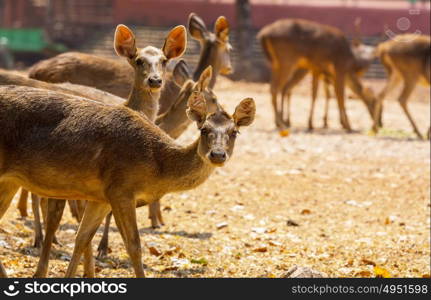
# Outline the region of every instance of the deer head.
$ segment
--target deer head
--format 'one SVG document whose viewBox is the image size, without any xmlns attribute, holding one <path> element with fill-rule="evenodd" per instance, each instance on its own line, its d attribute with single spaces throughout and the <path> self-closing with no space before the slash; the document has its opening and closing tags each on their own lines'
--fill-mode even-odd
<svg viewBox="0 0 431 300">
<path fill-rule="evenodd" d="M 181 56 L 184 52 L 186 48 L 186 30 L 184 26 L 177 26 L 170 31 L 165 40 L 163 47 L 159 49 L 152 46 L 148 46 L 144 48 L 137 48 L 133 32 L 126 25 L 118 25 L 115 32 L 115 36 L 114 47 L 117 55 L 127 58 L 128 62 L 135 69 L 135 82 L 139 84 L 142 89 L 154 92 L 159 92 L 164 84 L 163 80 L 167 62 L 171 59 Z"/>
<path fill-rule="evenodd" d="M 214 32 L 209 31 L 202 19 L 192 12 L 189 16 L 188 27 L 190 33 L 192 37 L 201 43 L 202 51 L 201 59 L 195 75 L 197 77 L 203 69 L 210 65 L 212 66 L 215 73 L 228 74 L 232 73 L 233 69 L 230 57 L 230 52 L 232 48 L 231 44 L 229 42 L 229 24 L 227 20 L 224 16 L 220 16 L 216 21 L 214 27 Z M 212 88 L 215 83 L 215 76 L 211 82 L 210 87 Z M 197 81 L 197 78 L 193 79 Z"/>
<path fill-rule="evenodd" d="M 229 115 L 219 104 L 214 112 L 209 112 L 205 97 L 200 93 L 193 93 L 188 100 L 188 105 L 187 114 L 190 119 L 196 123 L 200 132 L 200 136 L 198 148 L 198 154 L 203 160 L 215 166 L 222 166 L 231 156 L 233 152 L 235 141 L 241 127 L 250 125 L 254 120 L 256 107 L 253 98 L 246 98 L 239 103 L 234 111 L 233 115 Z"/>
</svg>

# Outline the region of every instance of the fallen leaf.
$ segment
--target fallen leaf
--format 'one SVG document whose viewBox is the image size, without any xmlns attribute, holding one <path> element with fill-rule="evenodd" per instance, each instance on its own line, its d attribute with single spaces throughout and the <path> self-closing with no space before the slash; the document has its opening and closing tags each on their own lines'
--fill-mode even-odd
<svg viewBox="0 0 431 300">
<path fill-rule="evenodd" d="M 368 259 L 364 258 L 360 261 L 364 264 L 367 265 L 377 266 L 376 265 L 376 263 Z"/>
<path fill-rule="evenodd" d="M 220 229 L 224 228 L 228 226 L 228 223 L 226 222 L 222 222 L 217 224 L 216 223 L 216 228 L 219 229 Z"/>
<path fill-rule="evenodd" d="M 376 278 L 391 278 L 391 274 L 385 269 L 381 267 L 375 266 L 374 269 L 374 273 Z"/>
<path fill-rule="evenodd" d="M 263 253 L 268 251 L 266 250 L 268 250 L 266 245 L 263 245 L 258 247 L 252 250 L 255 252 L 258 252 Z"/>
<path fill-rule="evenodd" d="M 279 131 L 279 135 L 282 137 L 288 137 L 289 135 L 290 134 L 288 129 L 284 129 L 284 130 Z"/>
<path fill-rule="evenodd" d="M 300 225 L 296 222 L 290 219 L 288 220 L 287 221 L 287 226 L 295 226 L 295 227 Z"/>
<path fill-rule="evenodd" d="M 205 266 L 207 266 L 208 262 L 205 258 L 200 258 L 198 259 L 191 259 L 191 263 L 195 264 L 199 264 Z"/>
<path fill-rule="evenodd" d="M 311 211 L 308 209 L 303 209 L 301 212 L 302 215 L 306 215 L 311 214 Z"/>
<path fill-rule="evenodd" d="M 364 277 L 368 278 L 371 277 L 372 273 L 371 272 L 367 270 L 365 270 L 355 273 L 354 277 L 355 276 L 356 277 Z"/>
<path fill-rule="evenodd" d="M 162 254 L 155 246 L 152 246 L 148 247 L 150 254 L 154 255 L 155 256 L 160 256 Z"/>
</svg>

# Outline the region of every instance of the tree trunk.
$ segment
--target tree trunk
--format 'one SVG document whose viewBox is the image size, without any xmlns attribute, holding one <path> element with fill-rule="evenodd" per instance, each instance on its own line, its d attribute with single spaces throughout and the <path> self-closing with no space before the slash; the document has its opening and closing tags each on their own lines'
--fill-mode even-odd
<svg viewBox="0 0 431 300">
<path fill-rule="evenodd" d="M 254 37 L 252 32 L 251 15 L 251 8 L 249 0 L 236 0 L 236 7 L 237 29 L 237 46 L 239 58 L 239 63 L 235 67 L 235 74 L 238 78 L 247 80 L 251 80 L 255 77 L 252 68 L 252 50 L 251 46 L 253 42 Z"/>
</svg>

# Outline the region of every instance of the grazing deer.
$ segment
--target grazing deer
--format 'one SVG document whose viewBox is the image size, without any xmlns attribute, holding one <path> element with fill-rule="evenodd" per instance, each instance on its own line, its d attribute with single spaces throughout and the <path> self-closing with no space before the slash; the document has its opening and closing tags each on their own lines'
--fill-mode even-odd
<svg viewBox="0 0 431 300">
<path fill-rule="evenodd" d="M 300 81 L 310 70 L 315 77 L 313 90 L 317 89 L 318 76 L 323 75 L 332 79 L 339 108 L 341 126 L 346 130 L 352 131 L 345 109 L 345 84 L 347 83 L 354 93 L 362 99 L 372 118 L 376 99 L 369 89 L 364 89 L 357 75 L 362 71 L 365 65 L 369 64 L 370 52 L 362 47 L 352 47 L 343 33 L 336 28 L 306 20 L 296 19 L 283 19 L 266 26 L 260 31 L 258 35 L 265 53 L 271 64 L 272 73 L 271 88 L 271 94 L 276 126 L 281 128 L 286 124 L 281 114 L 281 106 L 278 100 L 278 93 L 283 92 L 289 93 L 285 86 L 291 87 L 289 80 Z"/>
<path fill-rule="evenodd" d="M 430 56 L 431 40 L 429 36 L 412 34 L 396 35 L 393 39 L 380 43 L 377 49 L 380 59 L 388 74 L 388 80 L 386 85 L 378 96 L 378 101 L 375 112 L 373 129 L 376 133 L 378 130 L 378 124 L 382 111 L 382 105 L 385 97 L 401 80 L 403 83 L 402 91 L 398 98 L 399 103 L 411 124 L 416 135 L 421 139 L 423 138 L 414 121 L 407 107 L 407 102 L 419 80 L 423 80 L 425 84 L 430 85 L 431 60 Z"/>
<path fill-rule="evenodd" d="M 220 106 L 215 113 L 208 113 L 204 95 L 192 94 L 188 101 L 188 115 L 196 124 L 201 133 L 195 142 L 185 147 L 177 144 L 160 129 L 145 117 L 125 107 L 108 106 L 94 102 L 84 101 L 75 97 L 50 91 L 18 86 L 1 86 L 0 91 L 0 127 L 4 129 L 0 133 L 0 218 L 4 214 L 18 188 L 22 186 L 44 197 L 88 200 L 87 204 L 77 235 L 72 258 L 66 273 L 67 277 L 73 277 L 84 249 L 88 247 L 99 225 L 111 209 L 124 242 L 137 277 L 144 277 L 140 241 L 136 220 L 136 203 L 151 202 L 167 193 L 191 189 L 203 183 L 217 166 L 222 166 L 232 155 L 238 129 L 254 122 L 255 104 L 251 98 L 243 99 L 231 117 Z M 2 265 L 0 275 L 7 276 Z"/>
<path fill-rule="evenodd" d="M 110 59 L 82 53 L 72 52 L 68 52 L 40 62 L 36 64 L 30 69 L 29 74 L 31 78 L 53 83 L 66 82 L 90 86 L 103 90 L 123 98 L 127 97 L 131 89 L 134 79 L 132 70 L 128 64 Z M 232 70 L 230 55 L 231 46 L 229 42 L 229 25 L 227 19 L 221 15 L 215 22 L 214 33 L 207 30 L 206 26 L 202 19 L 192 12 L 188 19 L 188 25 L 189 31 L 192 37 L 200 42 L 201 46 L 201 50 L 199 62 L 193 76 L 193 78 L 196 82 L 205 68 L 211 65 L 213 69 L 213 77 L 210 83 L 210 88 L 213 88 L 218 74 L 229 74 Z M 178 94 L 179 90 L 174 82 L 168 81 L 165 85 L 160 100 L 160 113 L 166 112 Z"/>
</svg>

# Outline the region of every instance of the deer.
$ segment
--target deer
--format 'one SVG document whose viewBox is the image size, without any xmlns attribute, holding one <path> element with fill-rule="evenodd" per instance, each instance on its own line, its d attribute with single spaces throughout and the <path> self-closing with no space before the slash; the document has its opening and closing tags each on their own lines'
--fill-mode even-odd
<svg viewBox="0 0 431 300">
<path fill-rule="evenodd" d="M 270 84 L 271 98 L 275 119 L 275 124 L 278 129 L 287 124 L 283 119 L 281 105 L 278 100 L 278 94 L 282 92 L 289 94 L 289 89 L 295 84 L 294 80 L 299 82 L 308 72 L 312 72 L 314 79 L 312 100 L 316 98 L 318 77 L 322 75 L 332 80 L 338 105 L 341 125 L 348 132 L 353 132 L 345 109 L 345 97 L 344 92 L 346 83 L 352 90 L 364 103 L 373 121 L 374 107 L 377 100 L 371 90 L 363 87 L 358 77 L 364 69 L 364 65 L 369 64 L 370 56 L 369 48 L 360 47 L 356 48 L 351 46 L 345 35 L 337 28 L 302 19 L 282 19 L 266 26 L 259 31 L 258 36 L 265 54 L 271 65 L 272 78 Z M 309 120 L 309 128 L 312 128 L 312 108 Z"/>
<path fill-rule="evenodd" d="M 216 96 L 209 87 L 209 83 L 212 78 L 212 67 L 208 66 L 201 75 L 197 82 L 193 81 L 188 74 L 184 72 L 187 68 L 184 61 L 179 61 L 176 65 L 173 71 L 173 75 L 175 79 L 176 84 L 181 87 L 180 93 L 174 103 L 167 112 L 157 117 L 155 124 L 172 138 L 176 139 L 183 133 L 192 122 L 188 117 L 186 113 L 188 100 L 194 94 L 203 94 L 206 102 L 207 110 L 211 113 L 217 111 L 219 104 Z M 100 258 L 107 256 L 109 239 L 109 228 L 112 216 L 112 212 L 107 215 L 105 221 L 104 228 L 102 237 L 99 243 L 97 257 Z M 160 209 L 160 199 L 152 203 L 149 207 L 149 216 L 152 228 L 158 228 L 165 224 Z M 136 206 L 146 205 L 144 202 Z"/>
<path fill-rule="evenodd" d="M 431 59 L 430 56 L 431 41 L 430 37 L 426 35 L 410 34 L 404 34 L 395 36 L 391 39 L 379 44 L 377 49 L 378 55 L 382 64 L 385 68 L 388 75 L 388 81 L 380 93 L 379 92 L 374 118 L 373 132 L 377 133 L 379 129 L 379 119 L 381 118 L 383 101 L 389 92 L 394 89 L 396 85 L 402 81 L 402 90 L 398 98 L 398 101 L 409 121 L 415 133 L 419 139 L 423 139 L 423 136 L 419 130 L 412 116 L 409 111 L 407 104 L 410 97 L 419 80 L 430 86 Z M 430 130 L 428 130 L 428 139 L 429 135 Z"/>
<path fill-rule="evenodd" d="M 59 55 L 53 58 L 39 62 L 30 69 L 28 77 L 49 82 L 70 82 L 94 87 L 121 97 L 126 97 L 132 85 L 133 80 L 132 71 L 129 65 L 117 61 L 88 54 L 71 52 Z M 208 66 L 212 66 L 212 77 L 209 86 L 210 90 L 214 87 L 218 74 L 229 75 L 233 70 L 230 58 L 231 45 L 229 39 L 230 25 L 224 16 L 217 17 L 214 27 L 214 33 L 208 30 L 203 20 L 196 13 L 191 13 L 188 18 L 188 29 L 191 36 L 202 44 L 199 62 L 193 74 L 193 78 L 196 82 L 202 73 Z M 165 114 L 176 99 L 180 91 L 180 86 L 167 76 L 159 101 L 159 116 Z M 168 119 L 175 121 L 172 116 L 165 115 L 163 126 L 169 127 L 168 132 L 173 129 L 181 133 L 185 130 L 178 129 L 175 123 L 167 123 Z M 177 110 L 178 116 L 182 114 L 182 118 L 187 124 L 187 118 L 185 112 Z M 152 226 L 157 227 L 164 222 L 152 222 Z M 189 71 L 180 70 L 184 74 Z M 161 216 L 160 210 L 156 215 Z M 185 66 L 180 64 L 180 68 Z"/>
<path fill-rule="evenodd" d="M 308 122 L 308 131 L 312 131 L 314 129 L 313 122 L 314 110 L 320 78 L 324 81 L 325 102 L 323 120 L 323 128 L 328 128 L 329 103 L 331 98 L 330 86 L 333 85 L 333 80 L 329 73 L 320 73 L 314 69 L 312 72 L 312 80 L 311 103 Z M 355 35 L 351 43 L 352 50 L 356 58 L 361 59 L 360 67 L 357 69 L 356 74 L 361 77 L 367 70 L 376 56 L 376 50 L 374 46 L 370 46 L 363 44 L 361 36 L 361 18 L 356 18 L 354 23 L 355 31 Z M 287 127 L 291 127 L 290 114 L 290 106 L 292 89 L 309 73 L 309 70 L 305 68 L 298 68 L 286 84 L 282 92 L 281 105 L 281 114 L 283 121 L 285 114 L 285 107 L 287 111 L 287 119 L 285 123 Z M 363 92 L 373 96 L 373 91 L 369 88 L 365 87 Z"/>
<path fill-rule="evenodd" d="M 44 82 L 30 79 L 24 79 L 17 76 L 0 74 L 3 75 L 0 79 L 3 83 L 11 83 L 49 89 L 75 95 L 86 96 L 86 100 L 93 99 L 108 104 L 124 102 L 120 105 L 141 111 L 154 122 L 158 109 L 158 100 L 163 82 L 165 67 L 168 61 L 182 55 L 186 48 L 186 31 L 184 26 L 178 26 L 171 30 L 167 37 L 164 45 L 161 50 L 151 46 L 140 49 L 136 48 L 135 43 L 135 38 L 132 31 L 126 25 L 118 25 L 116 31 L 115 37 L 116 45 L 116 50 L 119 55 L 127 58 L 128 61 L 135 71 L 135 79 L 133 87 L 128 99 L 124 101 L 119 97 L 87 87 L 80 87 L 79 92 L 75 91 L 76 85 L 67 84 L 63 84 L 67 89 L 57 85 L 50 85 Z M 32 194 L 32 206 L 35 218 L 35 246 L 39 247 L 42 243 L 43 237 L 39 213 L 39 198 Z M 50 246 L 42 250 L 42 256 L 49 256 Z M 22 201 L 28 192 L 24 189 L 20 199 Z M 81 212 L 75 212 L 78 216 Z M 20 208 L 24 205 L 19 204 Z"/>
<path fill-rule="evenodd" d="M 253 99 L 247 97 L 237 105 L 233 114 L 229 115 L 220 105 L 215 113 L 208 113 L 205 98 L 200 94 L 192 94 L 188 101 L 187 116 L 196 123 L 200 136 L 189 145 L 183 146 L 178 144 L 146 117 L 126 107 L 104 105 L 96 102 L 84 101 L 76 97 L 45 90 L 19 86 L 0 86 L 0 127 L 7 129 L 0 132 L 0 218 L 4 215 L 15 193 L 21 186 L 43 197 L 65 199 L 77 199 L 88 201 L 77 234 L 72 257 L 65 277 L 73 277 L 82 254 L 88 246 L 103 218 L 112 211 L 137 277 L 144 277 L 140 239 L 136 221 L 136 203 L 153 201 L 168 193 L 192 189 L 203 183 L 217 167 L 221 167 L 231 158 L 239 129 L 253 123 L 256 107 Z M 6 276 L 5 269 L 1 264 L 0 275 Z"/>
<path fill-rule="evenodd" d="M 230 57 L 232 47 L 229 41 L 230 26 L 226 18 L 223 16 L 218 17 L 215 22 L 213 32 L 209 31 L 204 21 L 199 16 L 194 13 L 191 13 L 188 18 L 188 30 L 191 37 L 199 42 L 201 50 L 198 63 L 193 73 L 192 78 L 196 82 L 202 73 L 208 66 L 212 66 L 212 77 L 209 85 L 209 89 L 213 89 L 216 83 L 217 78 L 219 74 L 228 75 L 233 72 L 233 68 Z M 159 102 L 160 104 L 159 114 L 161 115 L 168 111 L 180 90 L 180 86 L 171 80 L 166 85 L 163 91 Z"/>
<path fill-rule="evenodd" d="M 90 86 L 113 94 L 123 98 L 127 97 L 132 86 L 133 82 L 133 71 L 128 64 L 111 59 L 83 53 L 73 52 L 67 52 L 37 63 L 29 71 L 29 77 L 38 80 L 54 83 L 67 82 Z M 231 46 L 229 42 L 229 37 L 230 27 L 227 19 L 223 16 L 218 17 L 214 26 L 214 32 L 210 32 L 201 18 L 194 13 L 191 13 L 188 18 L 188 28 L 191 36 L 201 43 L 201 51 L 199 61 L 196 69 L 193 75 L 193 79 L 197 81 L 203 71 L 207 66 L 211 65 L 213 69 L 213 75 L 209 87 L 212 89 L 215 85 L 218 74 L 230 74 L 233 70 L 230 57 Z M 178 94 L 179 89 L 173 81 L 167 81 L 162 92 L 160 100 L 160 113 L 166 112 Z"/>
</svg>

